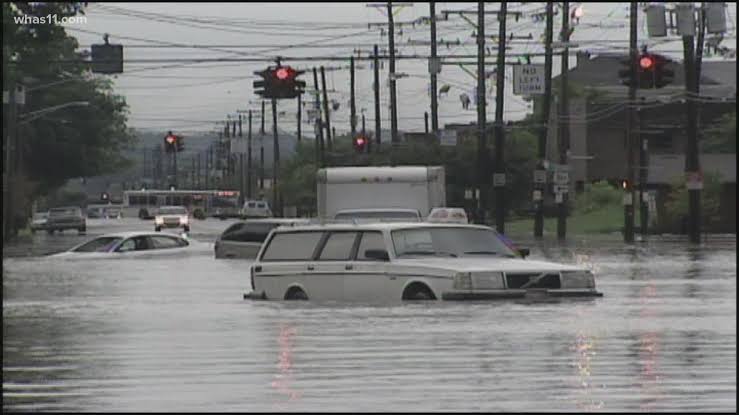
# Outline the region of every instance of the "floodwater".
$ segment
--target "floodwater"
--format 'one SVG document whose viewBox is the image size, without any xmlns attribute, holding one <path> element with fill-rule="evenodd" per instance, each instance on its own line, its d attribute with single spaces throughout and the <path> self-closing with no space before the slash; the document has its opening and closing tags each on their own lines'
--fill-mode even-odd
<svg viewBox="0 0 739 415">
<path fill-rule="evenodd" d="M 367 304 L 327 304 L 273 302 L 242 300 L 249 288 L 248 261 L 213 259 L 212 240 L 229 222 L 207 220 L 192 236 L 205 242 L 202 251 L 185 257 L 67 261 L 44 258 L 37 253 L 63 249 L 96 234 L 126 227 L 150 228 L 134 220 L 91 226 L 88 237 L 39 235 L 6 251 L 31 255 L 3 260 L 3 411 L 634 411 L 736 411 L 736 237 L 709 239 L 699 248 L 681 241 L 653 240 L 628 247 L 616 240 L 576 240 L 563 245 L 551 241 L 532 244 L 532 258 L 587 264 L 596 271 L 596 283 L 604 298 L 559 300 L 552 302 L 451 302 Z"/>
</svg>

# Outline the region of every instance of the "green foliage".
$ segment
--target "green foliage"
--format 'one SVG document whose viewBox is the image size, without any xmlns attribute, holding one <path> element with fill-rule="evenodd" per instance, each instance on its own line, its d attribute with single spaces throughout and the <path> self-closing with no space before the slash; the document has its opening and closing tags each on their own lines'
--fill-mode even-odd
<svg viewBox="0 0 739 415">
<path fill-rule="evenodd" d="M 622 202 L 623 192 L 618 188 L 613 186 L 606 181 L 600 181 L 590 185 L 586 185 L 585 191 L 579 194 L 575 199 L 575 211 L 578 213 L 590 213 L 613 205 L 620 206 Z"/>
<path fill-rule="evenodd" d="M 705 132 L 705 137 L 701 142 L 701 151 L 705 153 L 736 153 L 737 136 L 736 135 L 736 111 L 723 115 L 713 126 L 708 128 Z"/>
<path fill-rule="evenodd" d="M 206 215 L 204 211 L 202 209 L 198 208 L 196 208 L 193 213 L 193 217 L 196 219 L 200 220 L 204 220 L 206 219 Z"/>
<path fill-rule="evenodd" d="M 701 193 L 701 221 L 704 226 L 708 228 L 717 224 L 720 222 L 720 209 L 721 191 L 722 185 L 719 173 L 706 173 L 704 176 L 704 187 Z M 685 178 L 672 184 L 672 190 L 669 194 L 665 206 L 667 222 L 673 224 L 678 223 L 689 214 L 689 198 Z"/>
<path fill-rule="evenodd" d="M 56 13 L 58 18 L 83 14 L 83 3 L 29 3 L 3 3 L 3 80 L 5 89 L 11 79 L 36 89 L 26 92 L 26 105 L 20 109 L 23 114 L 76 101 L 88 101 L 88 106 L 71 106 L 48 113 L 32 121 L 18 125 L 18 137 L 22 158 L 23 173 L 38 184 L 35 188 L 36 196 L 50 193 L 71 178 L 112 173 L 128 165 L 128 161 L 120 154 L 134 142 L 134 136 L 127 127 L 127 106 L 123 98 L 113 93 L 112 85 L 109 79 L 90 77 L 80 55 L 76 50 L 78 43 L 76 39 L 68 35 L 63 27 L 55 24 L 15 24 L 13 16 L 45 16 Z"/>
</svg>

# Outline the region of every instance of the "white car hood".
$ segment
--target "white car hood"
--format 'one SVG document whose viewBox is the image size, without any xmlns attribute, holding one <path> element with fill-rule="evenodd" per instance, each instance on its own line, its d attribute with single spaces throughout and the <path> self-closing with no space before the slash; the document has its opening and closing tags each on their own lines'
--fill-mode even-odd
<svg viewBox="0 0 739 415">
<path fill-rule="evenodd" d="M 397 258 L 392 261 L 392 265 L 402 265 L 407 266 L 432 268 L 460 272 L 500 271 L 505 272 L 533 272 L 556 271 L 573 271 L 586 270 L 584 266 L 562 264 L 553 262 L 527 260 L 519 258 L 510 258 L 486 256 L 479 257 L 471 257 L 457 258 L 447 257 Z"/>
</svg>

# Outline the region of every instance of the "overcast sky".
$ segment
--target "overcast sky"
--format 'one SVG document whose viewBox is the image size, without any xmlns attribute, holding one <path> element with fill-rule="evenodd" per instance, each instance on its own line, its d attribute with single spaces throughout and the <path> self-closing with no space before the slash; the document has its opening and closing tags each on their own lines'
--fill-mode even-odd
<svg viewBox="0 0 739 415">
<path fill-rule="evenodd" d="M 326 73 L 330 100 L 335 100 L 340 108 L 331 114 L 332 126 L 341 131 L 349 131 L 349 57 L 354 50 L 361 50 L 361 56 L 367 56 L 375 43 L 387 49 L 386 25 L 368 27 L 368 23 L 387 23 L 386 7 L 371 7 L 379 3 L 89 3 L 85 23 L 65 25 L 85 50 L 93 43 L 102 43 L 102 33 L 110 33 L 110 43 L 124 44 L 124 73 L 115 77 L 116 92 L 125 96 L 131 109 L 130 122 L 131 127 L 182 131 L 215 130 L 218 123 L 238 110 L 259 109 L 260 105 L 252 90 L 253 72 L 265 68 L 269 62 L 219 62 L 201 63 L 133 62 L 139 60 L 195 58 L 259 58 L 321 56 L 344 57 L 344 61 L 283 61 L 297 68 L 309 70 L 302 76 L 309 88 L 313 86 L 312 67 L 337 68 Z M 571 38 L 593 54 L 602 51 L 624 51 L 628 43 L 628 3 L 584 3 L 582 16 Z M 409 75 L 397 81 L 399 130 L 423 131 L 425 111 L 430 111 L 428 64 L 426 60 L 398 60 L 395 71 Z M 470 74 L 457 65 L 444 65 L 439 78 L 439 87 L 450 85 L 449 93 L 439 98 L 440 124 L 476 121 L 475 105 L 464 111 L 459 96 L 466 93 L 474 101 L 476 65 L 466 66 Z M 509 11 L 522 11 L 518 21 L 511 15 L 507 21 L 507 33 L 519 37 L 532 36 L 533 40 L 515 39 L 508 53 L 541 52 L 544 23 L 531 16 L 544 9 L 544 3 L 509 3 Z M 438 54 L 477 54 L 472 24 L 455 14 L 437 24 Z M 367 128 L 374 129 L 373 74 L 370 62 L 357 62 L 356 81 L 357 113 L 365 109 Z M 429 55 L 429 44 L 415 45 L 411 43 L 430 40 L 429 26 L 425 24 L 396 26 L 395 46 L 401 54 Z M 512 93 L 512 75 L 509 66 L 506 72 L 504 120 L 520 119 L 531 110 L 530 103 Z M 643 15 L 639 15 L 639 37 L 653 48 L 681 59 L 681 42 L 676 38 L 648 40 Z M 415 2 L 396 10 L 395 23 L 414 21 L 429 14 L 428 3 Z M 279 106 L 281 126 L 286 129 L 296 128 L 297 100 L 281 100 Z M 384 64 L 380 73 L 383 129 L 389 129 L 388 65 Z M 723 43 L 735 50 L 736 3 L 729 5 L 728 27 L 730 38 Z M 495 77 L 487 79 L 488 120 L 493 121 L 495 112 Z M 445 10 L 477 10 L 476 3 L 441 3 L 436 6 L 438 16 Z M 310 134 L 314 131 L 307 123 L 307 110 L 313 107 L 313 95 L 304 97 L 303 130 Z M 497 35 L 499 26 L 495 16 L 490 14 L 486 20 L 486 36 Z M 489 37 L 487 43 L 494 61 L 497 45 Z M 213 46 L 195 48 L 171 47 L 171 44 Z M 497 10 L 500 3 L 486 3 L 486 10 Z M 555 40 L 561 23 L 559 14 L 555 19 Z M 442 42 L 458 40 L 466 44 L 449 46 Z M 559 60 L 555 59 L 554 73 L 559 73 Z M 544 62 L 542 57 L 533 57 L 532 63 Z M 465 15 L 476 24 L 476 15 Z"/>
</svg>

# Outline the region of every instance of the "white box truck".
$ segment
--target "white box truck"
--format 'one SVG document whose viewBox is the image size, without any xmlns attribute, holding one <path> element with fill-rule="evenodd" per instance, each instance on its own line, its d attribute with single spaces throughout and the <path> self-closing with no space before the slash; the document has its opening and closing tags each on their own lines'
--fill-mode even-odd
<svg viewBox="0 0 739 415">
<path fill-rule="evenodd" d="M 371 167 L 335 167 L 319 169 L 317 173 L 317 201 L 318 217 L 325 219 L 334 219 L 337 212 L 352 209 L 375 209 L 388 208 L 417 210 L 424 219 L 434 207 L 442 207 L 446 205 L 445 171 L 443 166 L 373 166 Z"/>
</svg>

